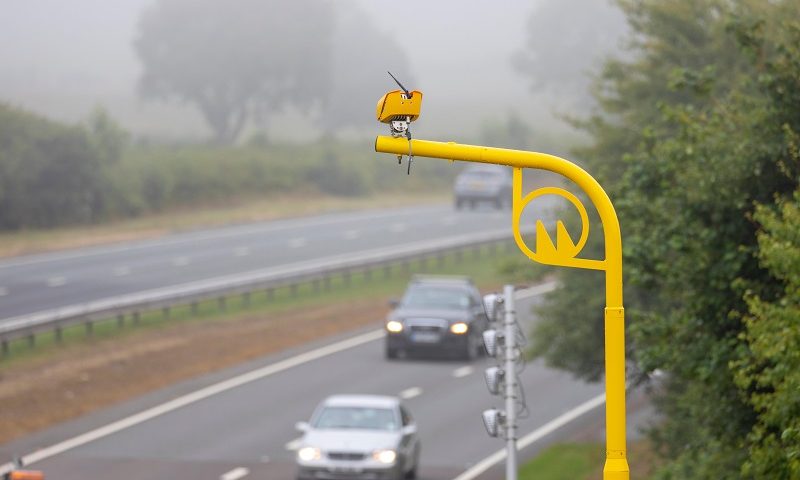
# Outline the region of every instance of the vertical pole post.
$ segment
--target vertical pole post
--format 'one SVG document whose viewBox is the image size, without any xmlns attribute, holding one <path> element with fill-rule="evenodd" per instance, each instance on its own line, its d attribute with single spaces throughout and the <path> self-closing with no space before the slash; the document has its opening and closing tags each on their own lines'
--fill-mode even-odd
<svg viewBox="0 0 800 480">
<path fill-rule="evenodd" d="M 506 471 L 506 480 L 517 480 L 516 437 L 516 376 L 515 372 L 516 338 L 516 328 L 514 302 L 514 285 L 504 285 L 504 291 L 505 363 L 505 402 L 506 424 L 506 448 L 507 452 Z"/>
</svg>

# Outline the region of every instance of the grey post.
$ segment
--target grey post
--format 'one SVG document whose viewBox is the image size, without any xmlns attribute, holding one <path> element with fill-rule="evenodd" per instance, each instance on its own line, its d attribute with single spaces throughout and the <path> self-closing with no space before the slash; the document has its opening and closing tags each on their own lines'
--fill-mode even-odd
<svg viewBox="0 0 800 480">
<path fill-rule="evenodd" d="M 506 480 L 517 480 L 516 437 L 516 384 L 517 380 L 515 367 L 516 343 L 516 328 L 514 304 L 514 285 L 504 285 L 504 298 L 505 354 L 505 398 L 507 459 L 506 464 Z"/>
</svg>

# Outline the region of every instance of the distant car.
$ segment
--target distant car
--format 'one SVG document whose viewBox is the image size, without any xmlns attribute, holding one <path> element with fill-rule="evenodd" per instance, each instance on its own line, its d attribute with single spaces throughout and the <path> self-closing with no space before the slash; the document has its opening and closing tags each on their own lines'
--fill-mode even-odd
<svg viewBox="0 0 800 480">
<path fill-rule="evenodd" d="M 479 202 L 490 202 L 497 208 L 503 208 L 511 204 L 512 186 L 512 179 L 508 168 L 491 165 L 472 165 L 463 170 L 456 178 L 454 186 L 455 207 L 459 209 L 466 205 L 475 208 Z"/>
<path fill-rule="evenodd" d="M 298 480 L 327 479 L 352 479 L 395 480 L 416 478 L 419 462 L 421 445 L 417 434 L 417 428 L 412 417 L 397 398 L 388 396 L 366 395 L 336 395 L 327 398 L 317 407 L 309 423 L 299 422 L 296 427 L 305 433 L 297 450 Z"/>
<path fill-rule="evenodd" d="M 415 352 L 442 353 L 470 360 L 478 356 L 483 352 L 482 335 L 488 324 L 480 293 L 472 281 L 465 277 L 447 277 L 415 276 L 409 284 L 401 300 L 393 303 L 394 309 L 387 317 L 385 325 L 385 356 L 390 359 L 397 358 L 401 352 L 409 356 Z"/>
</svg>

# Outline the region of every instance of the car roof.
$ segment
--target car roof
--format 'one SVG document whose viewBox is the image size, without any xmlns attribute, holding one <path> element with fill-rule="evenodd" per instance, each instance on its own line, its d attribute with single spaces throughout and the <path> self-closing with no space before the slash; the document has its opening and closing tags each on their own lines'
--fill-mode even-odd
<svg viewBox="0 0 800 480">
<path fill-rule="evenodd" d="M 470 277 L 462 276 L 451 276 L 417 275 L 413 275 L 411 282 L 415 284 L 419 283 L 454 286 L 474 286 L 474 283 Z"/>
<path fill-rule="evenodd" d="M 398 398 L 390 396 L 374 395 L 360 395 L 348 394 L 344 395 L 343 394 L 330 396 L 322 403 L 326 406 L 339 406 L 360 407 L 393 408 L 397 407 L 400 402 Z"/>
</svg>

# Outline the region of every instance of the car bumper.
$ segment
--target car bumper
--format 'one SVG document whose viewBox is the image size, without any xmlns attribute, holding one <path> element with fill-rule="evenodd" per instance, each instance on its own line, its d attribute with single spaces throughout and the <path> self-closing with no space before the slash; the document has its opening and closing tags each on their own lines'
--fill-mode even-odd
<svg viewBox="0 0 800 480">
<path fill-rule="evenodd" d="M 461 334 L 459 335 L 448 332 L 439 333 L 435 340 L 430 337 L 421 340 L 412 332 L 391 333 L 387 331 L 386 338 L 386 345 L 388 349 L 432 353 L 439 353 L 448 354 L 463 353 L 468 344 L 468 334 Z"/>
<path fill-rule="evenodd" d="M 393 480 L 399 477 L 398 470 L 396 465 L 382 467 L 368 466 L 364 467 L 356 466 L 330 465 L 298 466 L 298 478 L 305 480 L 337 480 L 342 479 L 365 480 Z"/>
</svg>

